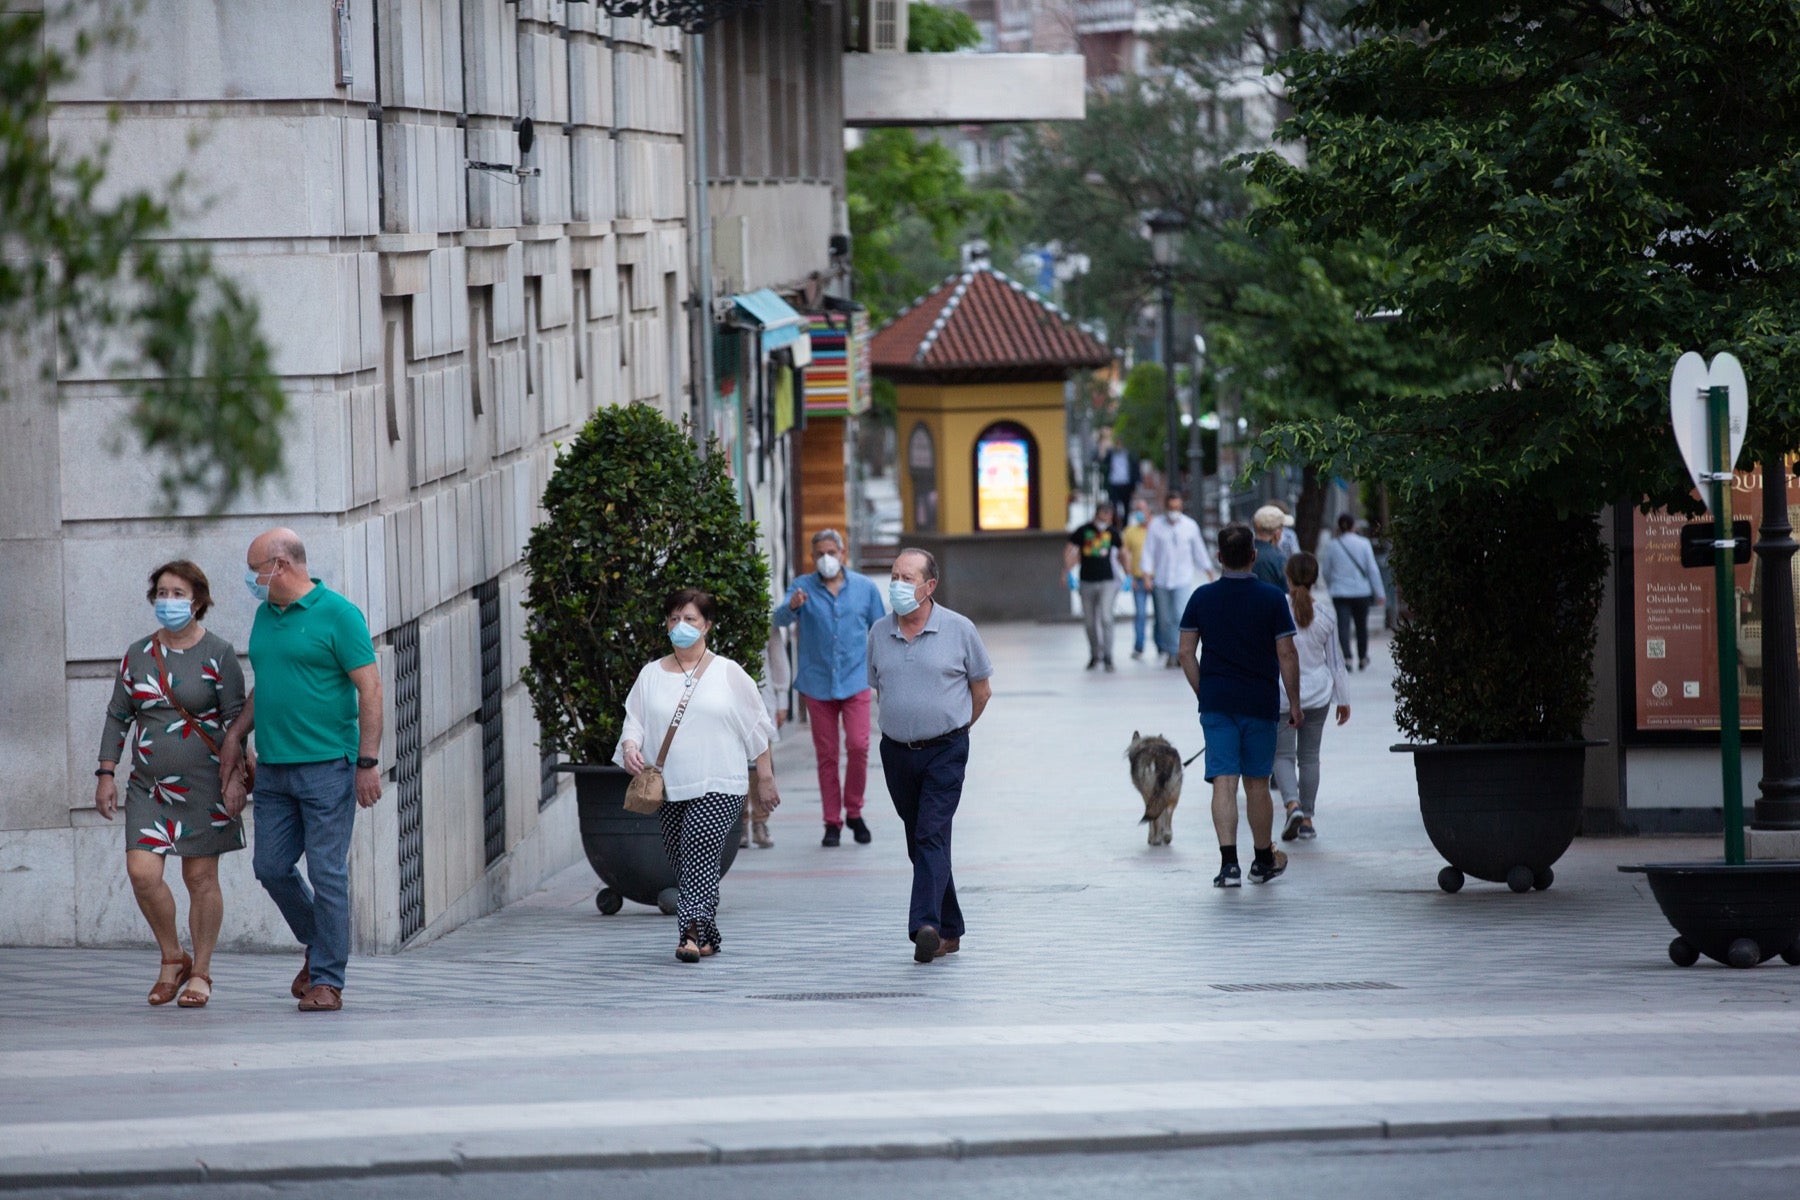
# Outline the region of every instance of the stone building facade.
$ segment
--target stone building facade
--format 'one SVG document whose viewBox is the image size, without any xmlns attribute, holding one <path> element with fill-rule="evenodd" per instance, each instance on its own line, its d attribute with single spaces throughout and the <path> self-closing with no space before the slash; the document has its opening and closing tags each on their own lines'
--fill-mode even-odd
<svg viewBox="0 0 1800 1200">
<path fill-rule="evenodd" d="M 248 539 L 271 524 L 291 524 L 307 542 L 313 573 L 361 607 L 376 639 L 387 700 L 383 802 L 358 816 L 351 873 L 360 948 L 388 950 L 429 938 L 526 891 L 581 856 L 571 788 L 543 764 L 524 688 L 520 560 L 556 450 L 598 405 L 639 399 L 684 416 L 690 375 L 689 156 L 682 34 L 558 0 L 156 0 L 131 46 L 100 53 L 58 98 L 50 134 L 71 147 L 112 139 L 112 186 L 149 186 L 184 167 L 207 202 L 184 216 L 177 235 L 201 242 L 258 299 L 290 404 L 285 477 L 215 520 L 156 517 L 155 467 L 122 431 L 126 392 L 101 369 L 63 370 L 48 388 L 31 362 L 3 364 L 12 398 L 0 405 L 0 707 L 0 944 L 143 944 L 145 933 L 122 869 L 124 830 L 92 810 L 92 773 L 108 691 L 122 649 L 153 625 L 143 597 L 147 571 L 172 556 L 194 557 L 211 575 L 218 604 L 206 624 L 244 649 L 254 605 L 238 582 Z M 226 946 L 292 946 L 241 853 L 225 858 Z"/>
</svg>

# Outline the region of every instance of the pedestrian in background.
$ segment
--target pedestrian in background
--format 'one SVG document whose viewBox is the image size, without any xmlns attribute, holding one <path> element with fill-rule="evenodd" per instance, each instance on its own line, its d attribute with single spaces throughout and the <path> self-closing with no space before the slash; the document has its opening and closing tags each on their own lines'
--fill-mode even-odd
<svg viewBox="0 0 1800 1200">
<path fill-rule="evenodd" d="M 115 768 L 129 755 L 131 762 L 125 802 L 126 866 L 134 896 L 161 950 L 161 971 L 147 998 L 150 1005 L 206 1006 L 212 992 L 211 961 L 222 924 L 223 900 L 218 880 L 219 856 L 245 847 L 241 801 L 227 806 L 219 772 L 219 741 L 244 705 L 244 678 L 233 646 L 201 624 L 212 603 L 207 575 L 191 560 L 174 560 L 151 571 L 147 596 L 159 628 L 126 648 L 115 679 L 99 750 L 95 808 L 109 822 L 119 810 Z M 178 856 L 189 901 L 191 955 L 181 949 L 174 897 L 164 880 L 165 858 Z"/>
<path fill-rule="evenodd" d="M 668 749 L 661 763 L 665 798 L 659 810 L 664 850 L 678 877 L 678 961 L 691 964 L 718 953 L 723 941 L 717 924 L 722 850 L 743 812 L 749 790 L 747 762 L 754 761 L 761 804 L 770 812 L 779 805 L 769 746 L 774 729 L 756 684 L 738 663 L 710 652 L 706 643 L 716 620 L 716 601 L 705 591 L 688 588 L 673 592 L 663 605 L 671 652 L 644 665 L 627 696 L 621 738 L 612 761 L 635 776 L 657 761 L 644 755 L 647 746 L 655 756 Z"/>
<path fill-rule="evenodd" d="M 1141 496 L 1132 501 L 1125 529 L 1121 533 L 1123 559 L 1130 584 L 1133 604 L 1133 650 L 1131 656 L 1134 660 L 1142 658 L 1146 643 L 1146 633 L 1150 608 L 1150 588 L 1142 573 L 1143 556 L 1148 530 L 1148 505 Z"/>
<path fill-rule="evenodd" d="M 914 876 L 907 924 L 916 962 L 925 963 L 958 950 L 967 926 L 956 895 L 952 867 L 952 822 L 960 801 L 969 752 L 970 732 L 991 698 L 992 662 L 972 622 L 935 602 L 938 579 L 937 562 L 927 551 L 908 548 L 897 555 L 891 572 L 889 597 L 893 611 L 871 630 L 868 643 L 869 677 L 880 698 L 881 756 L 887 786 L 903 825 Z"/>
<path fill-rule="evenodd" d="M 1302 550 L 1295 529 L 1296 521 L 1291 504 L 1285 500 L 1277 499 L 1270 502 L 1283 513 L 1283 525 L 1277 546 L 1284 556 L 1290 556 Z"/>
<path fill-rule="evenodd" d="M 1166 668 L 1178 667 L 1180 619 L 1192 589 L 1215 578 L 1216 571 L 1198 523 L 1184 512 L 1183 494 L 1173 490 L 1165 495 L 1163 515 L 1149 523 L 1140 570 L 1145 584 L 1150 589 L 1154 602 L 1156 647 Z"/>
<path fill-rule="evenodd" d="M 1382 575 L 1369 540 L 1355 531 L 1355 520 L 1349 513 L 1339 515 L 1336 536 L 1326 550 L 1322 567 L 1326 585 L 1333 600 L 1343 656 L 1348 661 L 1354 636 L 1359 671 L 1368 667 L 1368 638 L 1367 619 L 1374 597 L 1383 593 Z"/>
<path fill-rule="evenodd" d="M 1092 520 L 1079 526 L 1069 535 L 1064 554 L 1064 571 L 1079 568 L 1079 595 L 1090 656 L 1085 668 L 1091 670 L 1102 663 L 1106 671 L 1113 672 L 1114 610 L 1121 580 L 1129 578 L 1123 555 L 1123 539 L 1114 524 L 1115 509 L 1112 501 L 1101 501 Z"/>
<path fill-rule="evenodd" d="M 1286 686 L 1288 719 L 1295 728 L 1303 727 L 1294 625 L 1285 592 L 1262 583 L 1251 571 L 1256 561 L 1256 543 L 1249 527 L 1234 522 L 1219 533 L 1219 551 L 1224 577 L 1194 591 L 1181 624 L 1180 662 L 1189 685 L 1197 697 L 1205 740 L 1205 778 L 1213 785 L 1212 814 L 1221 854 L 1221 868 L 1213 883 L 1222 889 L 1242 886 L 1237 850 L 1238 785 L 1242 781 L 1255 856 L 1249 874 L 1252 883 L 1266 883 L 1286 871 L 1287 855 L 1273 849 L 1273 811 L 1270 783 L 1275 757 L 1281 688 Z"/>
<path fill-rule="evenodd" d="M 1302 551 L 1288 558 L 1284 568 L 1289 586 L 1289 607 L 1297 633 L 1292 641 L 1298 658 L 1302 723 L 1298 728 L 1285 724 L 1278 728 L 1274 780 L 1285 807 L 1282 841 L 1315 838 L 1314 813 L 1320 778 L 1320 746 L 1331 706 L 1337 707 L 1337 723 L 1342 726 L 1350 717 L 1345 663 L 1332 613 L 1316 609 L 1312 589 L 1319 579 L 1319 564 L 1315 556 Z M 1281 711 L 1289 708 L 1285 681 L 1281 689 Z"/>
<path fill-rule="evenodd" d="M 822 847 L 840 846 L 842 828 L 848 824 L 857 843 L 868 844 L 873 837 L 863 817 L 868 767 L 872 699 L 866 669 L 868 631 L 885 613 L 878 587 L 864 576 L 848 571 L 843 539 L 837 531 L 824 528 L 810 539 L 815 571 L 796 579 L 772 617 L 776 628 L 799 624 L 798 668 L 795 686 L 804 699 L 813 740 L 824 822 Z M 840 727 L 846 764 L 840 781 L 839 774 Z"/>
<path fill-rule="evenodd" d="M 1108 496 L 1117 512 L 1124 512 L 1130 504 L 1141 478 L 1140 468 L 1136 457 L 1123 445 L 1114 440 L 1101 454 L 1102 473 Z"/>
<path fill-rule="evenodd" d="M 309 575 L 305 546 L 292 530 L 277 527 L 255 538 L 247 551 L 246 586 L 258 601 L 248 648 L 256 685 L 223 741 L 220 769 L 227 803 L 241 806 L 245 790 L 241 764 L 247 736 L 254 728 L 259 759 L 255 790 L 257 809 L 253 869 L 307 955 L 290 988 L 302 1011 L 339 1011 L 350 944 L 349 852 L 357 807 L 373 807 L 383 794 L 378 765 L 383 715 L 380 672 L 365 617 L 350 601 Z M 308 865 L 304 878 L 296 868 L 303 854 Z"/>
<path fill-rule="evenodd" d="M 1252 522 L 1255 535 L 1255 560 L 1253 572 L 1257 579 L 1285 593 L 1287 587 L 1284 569 L 1286 555 L 1280 549 L 1281 536 L 1285 529 L 1286 516 L 1279 507 L 1271 504 L 1258 508 L 1253 515 Z"/>
<path fill-rule="evenodd" d="M 778 741 L 787 718 L 787 694 L 792 685 L 792 675 L 783 630 L 772 625 L 764 653 L 762 680 L 758 688 L 765 710 L 772 724 L 771 743 Z M 748 791 L 739 846 L 747 849 L 753 842 L 759 848 L 772 848 L 774 844 L 768 829 L 768 818 L 773 810 L 763 802 L 753 759 L 747 762 Z"/>
</svg>

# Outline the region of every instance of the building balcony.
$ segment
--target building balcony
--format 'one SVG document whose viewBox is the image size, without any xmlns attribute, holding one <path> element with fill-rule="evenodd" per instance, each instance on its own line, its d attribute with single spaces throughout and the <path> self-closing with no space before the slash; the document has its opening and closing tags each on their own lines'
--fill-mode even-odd
<svg viewBox="0 0 1800 1200">
<path fill-rule="evenodd" d="M 851 53 L 844 56 L 844 124 L 857 127 L 956 125 L 1085 119 L 1084 59 L 1078 55 L 1010 54 Z"/>
<path fill-rule="evenodd" d="M 1131 32 L 1136 26 L 1139 7 L 1138 0 L 1077 0 L 1074 11 L 1077 33 L 1084 35 L 1106 33 Z"/>
</svg>

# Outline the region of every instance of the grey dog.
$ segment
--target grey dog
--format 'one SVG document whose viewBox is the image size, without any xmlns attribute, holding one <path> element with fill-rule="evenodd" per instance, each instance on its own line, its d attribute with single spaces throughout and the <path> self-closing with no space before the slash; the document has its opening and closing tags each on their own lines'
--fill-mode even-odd
<svg viewBox="0 0 1800 1200">
<path fill-rule="evenodd" d="M 1140 823 L 1149 824 L 1148 844 L 1152 846 L 1171 844 L 1173 813 L 1179 802 L 1183 779 L 1183 764 L 1178 751 L 1164 738 L 1158 735 L 1142 736 L 1134 731 L 1126 754 L 1132 781 L 1144 800 L 1144 814 Z"/>
</svg>

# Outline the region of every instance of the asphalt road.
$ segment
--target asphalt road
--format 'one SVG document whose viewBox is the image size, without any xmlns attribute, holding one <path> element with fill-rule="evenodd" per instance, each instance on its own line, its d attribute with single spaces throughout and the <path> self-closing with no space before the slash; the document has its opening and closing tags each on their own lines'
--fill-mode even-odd
<svg viewBox="0 0 1800 1200">
<path fill-rule="evenodd" d="M 743 1200 L 908 1200 L 927 1195 L 937 1200 L 1204 1200 L 1264 1196 L 1359 1198 L 1429 1197 L 1433 1200 L 1617 1200 L 1714 1194 L 1738 1200 L 1791 1200 L 1800 1184 L 1800 1129 L 1752 1131 L 1550 1135 L 1294 1144 L 1147 1153 L 882 1162 L 855 1161 L 630 1171 L 584 1171 L 405 1176 L 344 1180 L 22 1192 L 20 1200 L 78 1200 L 268 1200 L 273 1197 L 329 1195 L 334 1200 L 492 1200 L 501 1196 L 534 1200 L 681 1200 L 712 1196 Z"/>
</svg>

